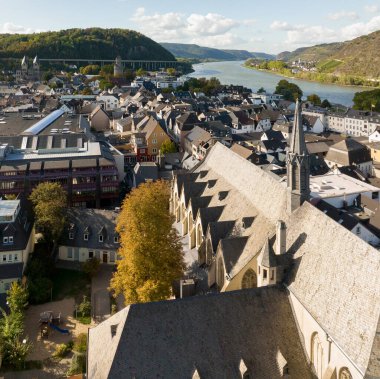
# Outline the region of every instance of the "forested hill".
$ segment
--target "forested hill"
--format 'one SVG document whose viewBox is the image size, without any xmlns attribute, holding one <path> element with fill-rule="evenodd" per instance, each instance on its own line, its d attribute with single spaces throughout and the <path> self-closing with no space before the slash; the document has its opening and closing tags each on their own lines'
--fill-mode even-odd
<svg viewBox="0 0 380 379">
<path fill-rule="evenodd" d="M 380 78 L 380 31 L 376 31 L 368 35 L 364 35 L 352 40 L 340 43 L 327 44 L 298 49 L 293 52 L 285 52 L 278 55 L 277 58 L 288 62 L 300 59 L 304 61 L 314 61 L 319 62 L 317 66 L 320 72 L 338 75 L 353 75 L 375 79 Z"/>
<path fill-rule="evenodd" d="M 140 60 L 165 60 L 170 61 L 175 60 L 174 56 L 159 44 L 147 37 L 137 32 L 125 29 L 111 29 L 89 28 L 87 29 L 72 29 L 31 34 L 0 34 L 0 58 L 19 57 L 27 56 L 32 57 L 38 54 L 39 57 L 44 58 L 89 59 L 113 59 L 119 55 L 124 59 Z"/>
<path fill-rule="evenodd" d="M 193 59 L 206 60 L 225 61 L 240 60 L 245 60 L 250 58 L 263 59 L 272 59 L 275 57 L 272 55 L 263 53 L 255 52 L 250 52 L 246 50 L 225 50 L 201 46 L 194 44 L 168 43 L 161 43 L 161 45 L 172 53 L 179 58 Z"/>
</svg>

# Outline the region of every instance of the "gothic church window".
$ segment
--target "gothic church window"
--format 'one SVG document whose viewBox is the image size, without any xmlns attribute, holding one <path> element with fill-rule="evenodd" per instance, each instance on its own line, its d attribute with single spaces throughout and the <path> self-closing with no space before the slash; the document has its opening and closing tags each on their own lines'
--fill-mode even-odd
<svg viewBox="0 0 380 379">
<path fill-rule="evenodd" d="M 313 364 L 317 374 L 318 378 L 322 378 L 323 370 L 323 348 L 317 332 L 316 332 L 312 334 L 311 341 L 311 360 Z"/>
<path fill-rule="evenodd" d="M 349 370 L 347 370 L 349 369 L 345 367 L 341 369 L 339 373 L 339 379 L 352 379 L 352 376 Z"/>
<path fill-rule="evenodd" d="M 252 269 L 248 269 L 244 275 L 242 279 L 242 289 L 253 288 L 257 287 L 257 278 L 256 274 Z"/>
<path fill-rule="evenodd" d="M 224 267 L 223 262 L 221 258 L 218 259 L 217 272 L 217 282 L 219 290 L 220 290 L 223 288 L 224 282 Z"/>
</svg>

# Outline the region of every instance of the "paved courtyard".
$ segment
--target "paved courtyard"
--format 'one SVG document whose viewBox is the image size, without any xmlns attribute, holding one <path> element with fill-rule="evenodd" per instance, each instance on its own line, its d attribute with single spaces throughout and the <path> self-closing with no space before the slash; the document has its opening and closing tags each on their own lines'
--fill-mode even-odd
<svg viewBox="0 0 380 379">
<path fill-rule="evenodd" d="M 108 290 L 112 276 L 114 266 L 105 265 L 101 265 L 99 272 L 92 278 L 91 291 L 92 317 L 98 322 L 99 322 L 109 317 L 111 313 L 111 303 L 110 294 Z"/>
</svg>

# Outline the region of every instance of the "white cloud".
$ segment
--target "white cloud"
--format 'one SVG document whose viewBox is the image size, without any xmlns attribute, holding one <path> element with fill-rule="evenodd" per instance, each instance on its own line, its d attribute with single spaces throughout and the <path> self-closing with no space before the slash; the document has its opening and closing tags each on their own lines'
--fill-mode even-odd
<svg viewBox="0 0 380 379">
<path fill-rule="evenodd" d="M 194 38 L 189 42 L 204 46 L 210 46 L 218 48 L 225 48 L 231 46 L 235 46 L 244 42 L 244 40 L 231 33 L 224 33 L 226 34 L 214 35 L 215 36 L 197 37 Z"/>
<path fill-rule="evenodd" d="M 375 13 L 379 12 L 380 8 L 378 5 L 366 5 L 364 8 L 366 12 L 371 13 Z"/>
<path fill-rule="evenodd" d="M 320 26 L 306 26 L 298 25 L 294 29 L 287 32 L 287 40 L 284 42 L 291 45 L 311 45 L 335 41 L 337 37 L 336 32 L 332 29 Z"/>
<path fill-rule="evenodd" d="M 289 47 L 293 47 L 299 45 L 311 45 L 321 43 L 334 41 L 336 34 L 334 30 L 332 29 L 320 26 L 296 25 L 292 25 L 286 22 L 278 21 L 274 21 L 270 26 L 271 29 L 276 30 L 286 31 L 287 38 L 286 38 L 285 42 Z"/>
<path fill-rule="evenodd" d="M 42 31 L 40 30 L 26 27 L 19 25 L 17 25 L 11 22 L 7 22 L 1 25 L 0 26 L 0 33 L 19 34 L 27 34 L 34 33 Z"/>
<path fill-rule="evenodd" d="M 286 22 L 283 22 L 275 20 L 270 26 L 271 29 L 278 30 L 283 30 L 285 31 L 294 30 L 294 26 L 293 26 Z"/>
<path fill-rule="evenodd" d="M 233 28 L 239 25 L 238 21 L 236 21 L 218 14 L 210 13 L 204 16 L 200 14 L 191 14 L 186 20 L 187 26 L 187 30 L 191 33 L 200 35 L 215 36 L 229 32 Z"/>
<path fill-rule="evenodd" d="M 328 16 L 329 19 L 333 20 L 348 19 L 355 20 L 359 18 L 358 14 L 356 12 L 350 11 L 340 11 L 342 12 L 330 13 Z"/>
<path fill-rule="evenodd" d="M 366 22 L 355 23 L 342 28 L 341 33 L 342 39 L 345 40 L 353 39 L 362 35 L 368 34 L 380 29 L 380 16 L 376 16 L 372 18 L 367 22 Z"/>
<path fill-rule="evenodd" d="M 271 29 L 278 30 L 286 32 L 286 35 L 283 48 L 288 49 L 294 49 L 298 47 L 315 45 L 316 44 L 336 42 L 350 40 L 363 35 L 369 34 L 380 29 L 380 15 L 372 18 L 366 22 L 358 22 L 347 25 L 341 28 L 334 29 L 329 27 L 318 25 L 311 26 L 307 25 L 292 25 L 286 22 L 279 21 L 275 21 L 270 25 Z"/>
<path fill-rule="evenodd" d="M 244 41 L 233 32 L 233 30 L 242 27 L 251 25 L 256 21 L 251 19 L 243 20 L 238 21 L 221 15 L 216 13 L 209 13 L 205 15 L 195 13 L 188 15 L 172 12 L 160 14 L 159 13 L 147 14 L 145 8 L 141 7 L 136 9 L 132 19 L 136 24 L 138 29 L 145 34 L 157 41 L 168 42 L 182 42 L 195 43 L 207 46 L 220 47 L 234 46 Z"/>
</svg>

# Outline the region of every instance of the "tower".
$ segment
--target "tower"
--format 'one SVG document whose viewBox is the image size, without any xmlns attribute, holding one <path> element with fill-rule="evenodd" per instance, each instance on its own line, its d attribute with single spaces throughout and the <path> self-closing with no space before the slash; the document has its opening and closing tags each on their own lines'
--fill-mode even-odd
<svg viewBox="0 0 380 379">
<path fill-rule="evenodd" d="M 28 72 L 28 64 L 26 56 L 24 56 L 21 63 L 21 67 L 22 77 L 25 78 L 27 76 Z"/>
<path fill-rule="evenodd" d="M 302 119 L 302 108 L 300 103 L 297 99 L 296 105 L 293 129 L 291 134 L 290 149 L 287 154 L 286 162 L 287 164 L 287 207 L 288 213 L 292 212 L 302 205 L 304 201 L 309 200 L 310 194 L 310 157 L 307 150 L 304 135 Z"/>
<path fill-rule="evenodd" d="M 114 67 L 114 76 L 117 77 L 121 77 L 123 74 L 123 69 L 122 60 L 120 56 L 117 56 L 115 60 Z"/>
<path fill-rule="evenodd" d="M 36 55 L 33 61 L 33 77 L 35 80 L 39 80 L 40 76 L 40 65 L 39 60 L 37 55 Z"/>
</svg>

